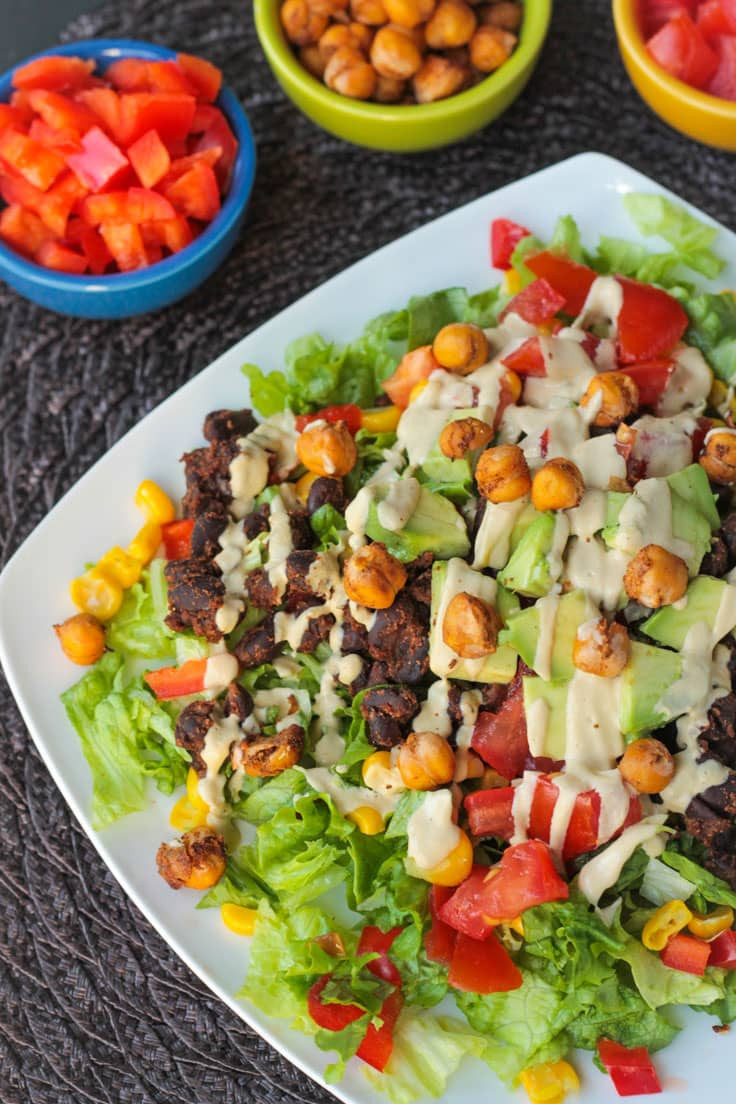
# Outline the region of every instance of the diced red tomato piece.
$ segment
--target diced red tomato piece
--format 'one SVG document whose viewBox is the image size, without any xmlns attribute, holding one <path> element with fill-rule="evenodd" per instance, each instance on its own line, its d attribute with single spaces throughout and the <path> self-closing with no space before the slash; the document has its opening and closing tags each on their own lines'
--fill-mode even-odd
<svg viewBox="0 0 736 1104">
<path fill-rule="evenodd" d="M 411 393 L 416 384 L 428 380 L 432 373 L 441 367 L 433 355 L 431 345 L 425 345 L 414 349 L 405 354 L 393 374 L 383 382 L 382 387 L 393 403 L 403 409 L 408 406 Z"/>
<path fill-rule="evenodd" d="M 68 96 L 61 93 L 40 89 L 35 89 L 28 92 L 29 102 L 34 111 L 54 130 L 68 130 L 77 131 L 80 137 L 89 129 L 96 124 L 97 119 L 93 111 L 83 103 L 77 103 Z"/>
<path fill-rule="evenodd" d="M 484 711 L 479 713 L 471 740 L 471 748 L 479 754 L 483 760 L 505 778 L 510 780 L 522 774 L 529 751 L 521 678 L 517 677 L 511 685 L 506 698 L 498 711 L 494 713 Z"/>
<path fill-rule="evenodd" d="M 646 38 L 653 34 L 672 17 L 684 13 L 694 18 L 697 0 L 644 0 L 641 11 L 643 32 Z"/>
<path fill-rule="evenodd" d="M 0 133 L 0 158 L 33 186 L 44 192 L 50 187 L 65 168 L 64 158 L 56 151 L 45 147 L 14 128 L 9 128 Z"/>
<path fill-rule="evenodd" d="M 637 385 L 639 393 L 639 401 L 641 406 L 655 407 L 659 401 L 666 388 L 675 367 L 675 361 L 666 357 L 635 364 L 627 365 L 623 370 Z"/>
<path fill-rule="evenodd" d="M 542 251 L 525 257 L 525 264 L 537 277 L 546 279 L 549 283 L 566 300 L 566 312 L 575 316 L 580 315 L 591 286 L 596 278 L 594 270 L 585 265 L 574 262 L 567 258 L 548 251 Z"/>
<path fill-rule="evenodd" d="M 401 975 L 397 968 L 388 956 L 388 952 L 393 943 L 403 929 L 399 926 L 391 929 L 385 934 L 379 927 L 369 925 L 364 928 L 361 934 L 357 950 L 358 956 L 372 952 L 378 953 L 380 957 L 370 962 L 367 967 L 374 975 L 396 986 L 401 985 Z"/>
<path fill-rule="evenodd" d="M 88 265 L 86 257 L 56 241 L 48 240 L 41 245 L 35 255 L 36 261 L 44 267 L 66 273 L 79 275 L 84 273 L 87 269 Z"/>
<path fill-rule="evenodd" d="M 222 155 L 222 148 L 218 146 L 213 146 L 198 152 L 173 159 L 165 183 L 165 185 L 181 176 L 197 163 L 202 162 L 213 168 Z"/>
<path fill-rule="evenodd" d="M 35 114 L 30 104 L 29 97 L 29 92 L 24 90 L 15 90 L 10 97 L 10 105 L 20 116 L 22 123 L 19 129 L 27 128 L 30 124 Z"/>
<path fill-rule="evenodd" d="M 465 796 L 464 806 L 466 810 L 471 834 L 477 838 L 492 836 L 509 842 L 514 832 L 512 809 L 514 796 L 514 788 L 510 786 L 476 791 Z"/>
<path fill-rule="evenodd" d="M 156 192 L 148 189 L 131 187 L 128 191 L 112 192 L 89 196 L 85 199 L 82 210 L 83 218 L 93 226 L 101 223 L 128 222 L 139 224 L 156 220 L 170 220 L 176 218 L 176 212 L 167 199 Z"/>
<path fill-rule="evenodd" d="M 547 323 L 560 311 L 564 309 L 567 301 L 545 278 L 538 278 L 518 293 L 504 309 L 501 315 L 501 319 L 511 312 L 515 313 L 532 325 L 541 325 Z"/>
<path fill-rule="evenodd" d="M 439 907 L 438 914 L 442 921 L 457 932 L 461 932 L 476 940 L 482 940 L 488 937 L 493 927 L 493 919 L 483 913 L 481 901 L 486 879 L 491 868 L 475 864 L 468 878 L 457 887 L 448 900 Z"/>
<path fill-rule="evenodd" d="M 599 840 L 600 796 L 596 791 L 592 790 L 576 795 L 563 846 L 562 858 L 567 861 L 592 850 L 605 840 Z M 553 813 L 560 791 L 552 778 L 540 776 L 535 787 L 530 812 L 528 834 L 533 838 L 549 842 Z M 641 804 L 637 796 L 631 795 L 626 819 L 617 828 L 612 838 L 630 825 L 639 821 L 642 816 Z"/>
<path fill-rule="evenodd" d="M 81 142 L 78 131 L 72 129 L 56 130 L 40 118 L 35 118 L 28 129 L 28 137 L 48 148 L 55 149 L 63 156 L 70 153 L 75 153 L 81 150 Z"/>
<path fill-rule="evenodd" d="M 76 57 L 49 55 L 29 62 L 14 71 L 12 79 L 13 86 L 17 89 L 40 89 L 56 91 L 84 88 L 89 82 L 94 66 L 94 61 Z"/>
<path fill-rule="evenodd" d="M 714 43 L 715 48 L 718 59 L 718 66 L 707 88 L 708 93 L 730 101 L 736 102 L 736 29 L 733 34 L 720 36 Z"/>
<path fill-rule="evenodd" d="M 205 687 L 205 681 L 207 662 L 206 658 L 188 660 L 179 667 L 170 666 L 144 673 L 144 679 L 157 698 L 164 700 L 186 696 L 203 691 Z"/>
<path fill-rule="evenodd" d="M 220 209 L 220 197 L 217 179 L 212 168 L 203 162 L 197 162 L 186 172 L 164 188 L 164 193 L 177 210 L 188 217 L 206 221 L 213 219 Z"/>
<path fill-rule="evenodd" d="M 332 976 L 328 973 L 318 980 L 310 989 L 307 996 L 307 1003 L 309 1015 L 318 1026 L 328 1030 L 339 1031 L 365 1014 L 359 1006 L 351 1004 L 342 1004 L 331 1002 L 322 1003 L 321 994 Z"/>
<path fill-rule="evenodd" d="M 194 519 L 182 519 L 162 524 L 162 541 L 164 545 L 166 560 L 177 560 L 191 557 L 191 537 L 194 524 Z"/>
<path fill-rule="evenodd" d="M 173 93 L 191 95 L 196 97 L 196 90 L 192 84 L 174 60 L 166 60 L 148 62 L 148 78 L 150 92 Z"/>
<path fill-rule="evenodd" d="M 28 119 L 18 108 L 6 103 L 0 103 L 0 133 L 9 128 L 13 128 L 17 130 L 23 131 L 28 124 Z"/>
<path fill-rule="evenodd" d="M 425 951 L 429 960 L 449 967 L 454 949 L 457 935 L 456 931 L 444 922 L 439 915 L 440 908 L 449 900 L 453 893 L 453 888 L 433 885 L 430 890 L 428 901 L 431 920 L 431 927 L 426 933 L 424 943 Z"/>
<path fill-rule="evenodd" d="M 120 95 L 113 89 L 107 88 L 93 88 L 81 91 L 77 96 L 77 100 L 87 106 L 95 115 L 106 132 L 119 144 L 124 145 L 123 136 L 122 107 Z"/>
<path fill-rule="evenodd" d="M 659 953 L 663 964 L 671 968 L 703 977 L 710 958 L 711 949 L 709 943 L 688 934 L 679 933 L 671 937 L 665 948 Z"/>
<path fill-rule="evenodd" d="M 711 41 L 721 35 L 736 33 L 736 5 L 732 3 L 733 13 L 733 27 L 731 21 L 731 14 L 722 0 L 703 0 L 697 7 L 696 13 L 689 12 L 696 20 L 697 25 L 705 37 Z"/>
<path fill-rule="evenodd" d="M 99 232 L 121 271 L 130 271 L 148 266 L 148 258 L 139 227 L 135 223 L 114 222 L 100 224 Z"/>
<path fill-rule="evenodd" d="M 511 257 L 518 243 L 525 237 L 529 236 L 530 231 L 521 225 L 505 218 L 500 218 L 492 220 L 490 232 L 491 263 L 494 268 L 505 270 L 511 269 Z"/>
<path fill-rule="evenodd" d="M 164 247 L 173 253 L 178 252 L 193 241 L 192 230 L 188 221 L 184 216 L 177 216 L 172 219 L 166 219 L 148 223 L 142 223 L 141 228 L 146 244 L 156 243 Z"/>
<path fill-rule="evenodd" d="M 527 339 L 517 348 L 503 358 L 503 364 L 522 378 L 529 377 L 546 377 L 546 364 L 538 336 Z"/>
<path fill-rule="evenodd" d="M 166 176 L 171 166 L 171 159 L 167 148 L 156 130 L 149 130 L 127 149 L 127 156 L 144 188 L 153 188 Z"/>
<path fill-rule="evenodd" d="M 64 236 L 66 224 L 70 214 L 75 211 L 88 192 L 86 187 L 81 183 L 73 172 L 68 171 L 61 175 L 51 188 L 43 195 L 40 201 L 38 212 L 43 221 L 60 237 Z"/>
<path fill-rule="evenodd" d="M 380 1027 L 369 1024 L 365 1037 L 357 1051 L 357 1056 L 378 1071 L 384 1071 L 393 1051 L 394 1039 L 394 1031 L 403 1003 L 402 995 L 400 989 L 396 989 L 385 999 L 380 1012 L 382 1022 Z"/>
<path fill-rule="evenodd" d="M 79 219 L 80 227 L 80 244 L 88 262 L 90 271 L 95 275 L 103 275 L 113 261 L 113 257 L 105 242 L 97 229 L 86 224 L 83 220 Z"/>
<path fill-rule="evenodd" d="M 448 974 L 449 985 L 458 990 L 483 994 L 511 991 L 519 988 L 523 981 L 522 974 L 504 947 L 491 931 L 484 940 L 476 940 L 462 933 L 458 934 Z"/>
<path fill-rule="evenodd" d="M 109 187 L 128 169 L 129 163 L 121 149 L 111 141 L 99 127 L 94 126 L 82 137 L 82 152 L 67 157 L 67 164 L 83 184 L 92 190 L 97 191 Z"/>
<path fill-rule="evenodd" d="M 721 933 L 710 943 L 710 954 L 709 965 L 715 966 L 731 970 L 736 969 L 736 931 L 731 929 Z"/>
<path fill-rule="evenodd" d="M 156 129 L 164 143 L 168 144 L 176 139 L 185 138 L 190 131 L 195 108 L 195 100 L 193 96 L 177 93 L 124 93 L 120 97 L 122 144 L 127 146 L 134 143 L 149 130 Z"/>
<path fill-rule="evenodd" d="M 215 101 L 220 91 L 222 83 L 222 73 L 215 65 L 205 59 L 185 53 L 179 53 L 176 60 L 179 67 L 195 90 L 198 99 L 211 103 Z"/>
<path fill-rule="evenodd" d="M 35 213 L 17 204 L 13 203 L 4 208 L 0 212 L 0 238 L 13 248 L 27 256 L 33 257 L 45 242 L 51 238 L 49 230 Z"/>
<path fill-rule="evenodd" d="M 148 75 L 149 69 L 149 62 L 140 58 L 129 57 L 116 60 L 105 70 L 105 77 L 117 90 L 125 92 L 150 91 Z"/>
<path fill-rule="evenodd" d="M 196 134 L 201 132 L 201 136 L 190 151 L 196 153 L 214 147 L 220 147 L 222 153 L 214 168 L 223 194 L 228 189 L 238 147 L 237 141 L 223 113 L 216 107 L 200 103 L 197 109 L 191 130 Z"/>
<path fill-rule="evenodd" d="M 498 921 L 512 920 L 529 907 L 555 900 L 566 900 L 569 896 L 569 887 L 556 870 L 548 845 L 536 839 L 509 846 L 502 856 L 495 875 L 484 882 L 480 892 L 480 906 L 484 915 Z"/>
<path fill-rule="evenodd" d="M 643 1047 L 628 1048 L 605 1038 L 600 1038 L 597 1043 L 599 1057 L 610 1076 L 619 1095 L 624 1096 L 654 1094 L 662 1091 L 658 1076 L 647 1049 Z"/>
<path fill-rule="evenodd" d="M 718 57 L 706 40 L 702 31 L 686 12 L 681 12 L 668 20 L 646 43 L 647 49 L 656 62 L 667 72 L 673 76 L 696 88 L 704 88 L 714 75 L 718 66 Z"/>
<path fill-rule="evenodd" d="M 355 435 L 361 427 L 362 419 L 362 413 L 361 408 L 354 404 L 341 404 L 325 408 L 312 414 L 297 415 L 295 419 L 295 428 L 300 433 L 311 423 L 316 420 L 322 420 L 333 423 L 344 421 L 351 434 Z"/>
<path fill-rule="evenodd" d="M 624 363 L 647 362 L 661 357 L 671 351 L 683 335 L 688 325 L 688 317 L 682 305 L 664 290 L 623 277 L 616 277 L 623 288 L 623 302 L 618 318 L 618 357 Z"/>
</svg>

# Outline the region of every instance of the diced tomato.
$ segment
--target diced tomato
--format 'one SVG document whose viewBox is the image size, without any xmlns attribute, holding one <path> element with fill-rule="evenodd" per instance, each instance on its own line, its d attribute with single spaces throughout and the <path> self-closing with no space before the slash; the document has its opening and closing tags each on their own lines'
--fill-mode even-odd
<svg viewBox="0 0 736 1104">
<path fill-rule="evenodd" d="M 191 168 L 191 167 L 199 162 L 203 162 L 211 167 L 214 167 L 222 154 L 222 148 L 218 146 L 213 146 L 195 153 L 172 159 L 166 183 L 178 178 Z"/>
<path fill-rule="evenodd" d="M 218 183 L 212 168 L 203 162 L 197 162 L 186 172 L 177 179 L 164 187 L 164 193 L 176 209 L 187 217 L 209 222 L 220 210 L 220 199 Z"/>
<path fill-rule="evenodd" d="M 184 216 L 176 216 L 172 219 L 165 219 L 141 224 L 141 230 L 146 244 L 150 245 L 154 243 L 164 247 L 173 253 L 178 252 L 193 241 L 193 234 L 189 223 Z"/>
<path fill-rule="evenodd" d="M 149 89 L 153 92 L 182 94 L 196 96 L 196 90 L 175 61 L 167 59 L 166 60 L 148 62 L 148 73 Z"/>
<path fill-rule="evenodd" d="M 488 937 L 493 927 L 492 919 L 483 913 L 481 901 L 486 879 L 491 868 L 475 864 L 467 879 L 459 885 L 448 899 L 439 907 L 438 914 L 440 919 L 451 928 L 477 940 L 482 940 Z"/>
<path fill-rule="evenodd" d="M 718 66 L 718 58 L 715 52 L 708 44 L 702 31 L 686 12 L 681 12 L 668 20 L 646 43 L 647 49 L 656 62 L 667 72 L 673 76 L 696 88 L 704 88 L 714 75 Z"/>
<path fill-rule="evenodd" d="M 710 942 L 710 954 L 709 965 L 715 966 L 731 970 L 736 969 L 736 931 L 727 929 Z"/>
<path fill-rule="evenodd" d="M 400 989 L 395 989 L 385 1000 L 381 1008 L 380 1015 L 382 1022 L 380 1027 L 369 1024 L 365 1037 L 357 1051 L 357 1056 L 378 1071 L 384 1070 L 392 1054 L 394 1042 L 393 1034 L 403 1003 L 402 995 Z"/>
<path fill-rule="evenodd" d="M 222 83 L 222 73 L 215 65 L 205 59 L 185 53 L 179 53 L 176 60 L 179 67 L 194 87 L 198 98 L 211 103 L 215 101 L 220 91 Z"/>
<path fill-rule="evenodd" d="M 599 844 L 608 840 L 599 840 L 600 796 L 595 790 L 579 793 L 575 799 L 563 846 L 562 857 L 567 861 L 592 850 Z M 549 842 L 553 813 L 560 792 L 553 779 L 542 775 L 538 778 L 534 791 L 530 812 L 528 833 L 530 837 Z M 609 839 L 613 838 L 630 825 L 639 821 L 643 815 L 639 798 L 632 794 L 626 818 Z"/>
<path fill-rule="evenodd" d="M 150 91 L 148 75 L 149 71 L 149 62 L 140 58 L 129 57 L 118 59 L 109 66 L 105 72 L 105 77 L 117 90 L 125 92 Z"/>
<path fill-rule="evenodd" d="M 167 149 L 156 130 L 149 130 L 127 149 L 127 156 L 144 188 L 152 188 L 156 185 L 166 176 L 171 166 L 171 159 Z"/>
<path fill-rule="evenodd" d="M 75 57 L 49 55 L 29 62 L 14 71 L 12 79 L 13 86 L 17 89 L 40 89 L 56 91 L 84 88 L 89 82 L 94 66 L 94 61 Z"/>
<path fill-rule="evenodd" d="M 572 261 L 549 251 L 542 251 L 525 257 L 525 264 L 537 277 L 546 279 L 549 283 L 566 301 L 566 311 L 575 317 L 581 313 L 590 288 L 597 275 L 590 267 Z"/>
<path fill-rule="evenodd" d="M 120 125 L 122 144 L 127 146 L 134 143 L 149 130 L 153 129 L 157 130 L 163 142 L 167 144 L 180 138 L 185 138 L 190 131 L 195 108 L 195 100 L 193 96 L 177 93 L 125 93 L 120 96 L 121 121 Z"/>
<path fill-rule="evenodd" d="M 182 519 L 162 524 L 162 541 L 164 545 L 166 559 L 172 561 L 191 557 L 191 537 L 194 525 L 194 519 Z"/>
<path fill-rule="evenodd" d="M 86 257 L 56 241 L 48 240 L 41 245 L 35 255 L 36 261 L 44 267 L 58 271 L 78 275 L 82 274 L 87 270 L 88 264 Z"/>
<path fill-rule="evenodd" d="M 736 4 L 731 3 L 729 6 L 733 9 L 733 15 L 722 0 L 704 0 L 697 7 L 696 14 L 690 13 L 696 20 L 697 25 L 707 39 L 712 40 L 721 35 L 728 35 L 736 32 Z"/>
<path fill-rule="evenodd" d="M 13 128 L 17 130 L 23 131 L 28 124 L 28 120 L 20 110 L 10 104 L 4 103 L 0 103 L 0 133 L 9 128 Z"/>
<path fill-rule="evenodd" d="M 124 145 L 123 137 L 122 105 L 120 96 L 115 90 L 107 88 L 94 88 L 81 91 L 76 99 L 87 106 L 95 115 L 107 133 L 119 144 Z"/>
<path fill-rule="evenodd" d="M 309 1015 L 318 1026 L 328 1030 L 339 1031 L 365 1014 L 359 1006 L 351 1004 L 341 1004 L 333 1002 L 322 1002 L 321 994 L 332 976 L 328 973 L 318 980 L 309 990 L 307 996 L 307 1003 Z"/>
<path fill-rule="evenodd" d="M 140 231 L 139 226 L 133 223 L 115 222 L 100 224 L 99 232 L 121 271 L 130 271 L 149 266 L 148 258 Z"/>
<path fill-rule="evenodd" d="M 670 352 L 682 337 L 688 325 L 688 317 L 682 305 L 664 290 L 623 277 L 616 277 L 623 288 L 623 302 L 618 318 L 618 357 L 625 363 L 636 363 L 652 361 Z"/>
<path fill-rule="evenodd" d="M 43 221 L 60 237 L 64 236 L 67 219 L 71 213 L 75 211 L 88 192 L 86 187 L 81 183 L 73 172 L 68 171 L 61 175 L 51 188 L 43 195 L 40 201 L 38 212 Z"/>
<path fill-rule="evenodd" d="M 81 142 L 78 131 L 72 129 L 56 130 L 39 118 L 35 118 L 28 129 L 28 137 L 46 147 L 57 150 L 63 156 L 70 153 L 75 153 L 81 151 Z"/>
<path fill-rule="evenodd" d="M 182 697 L 201 692 L 205 689 L 205 680 L 207 664 L 207 658 L 189 660 L 178 667 L 171 666 L 144 673 L 144 679 L 157 698 L 165 700 Z"/>
<path fill-rule="evenodd" d="M 53 129 L 59 131 L 67 130 L 76 131 L 80 137 L 96 123 L 97 119 L 93 111 L 84 104 L 76 102 L 64 94 L 43 89 L 35 89 L 28 93 L 29 102 L 34 111 Z"/>
<path fill-rule="evenodd" d="M 510 780 L 523 774 L 524 764 L 529 752 L 521 679 L 517 677 L 509 688 L 506 698 L 497 713 L 483 711 L 479 713 L 471 739 L 471 748 L 479 754 L 483 760 L 505 778 Z"/>
<path fill-rule="evenodd" d="M 220 147 L 222 152 L 214 169 L 223 193 L 228 189 L 238 147 L 237 141 L 223 113 L 216 107 L 204 104 L 198 106 L 191 130 L 196 134 L 204 121 L 201 136 L 192 148 L 191 153 L 201 152 L 212 147 Z"/>
<path fill-rule="evenodd" d="M 640 405 L 655 408 L 666 388 L 675 367 L 674 360 L 667 358 L 660 358 L 636 364 L 627 365 L 623 370 L 637 385 Z"/>
<path fill-rule="evenodd" d="M 596 1044 L 600 1060 L 609 1074 L 619 1095 L 624 1096 L 654 1094 L 662 1091 L 658 1076 L 647 1049 L 643 1047 L 628 1048 L 605 1038 L 600 1038 Z"/>
<path fill-rule="evenodd" d="M 491 263 L 494 268 L 505 270 L 511 269 L 511 257 L 518 243 L 531 232 L 524 227 L 508 219 L 501 218 L 492 220 L 490 232 Z"/>
<path fill-rule="evenodd" d="M 508 786 L 491 789 L 481 790 L 469 794 L 465 797 L 464 804 L 468 817 L 470 832 L 476 838 L 492 836 L 509 842 L 514 832 L 514 824 L 512 810 L 514 795 L 514 787 Z"/>
<path fill-rule="evenodd" d="M 462 933 L 458 934 L 448 974 L 449 985 L 458 990 L 483 994 L 512 991 L 519 988 L 523 981 L 522 974 L 504 947 L 491 931 L 484 940 L 473 939 Z"/>
<path fill-rule="evenodd" d="M 545 361 L 540 342 L 538 337 L 533 337 L 525 340 L 520 346 L 504 357 L 502 362 L 507 368 L 523 378 L 530 377 L 543 377 L 547 374 Z"/>
<path fill-rule="evenodd" d="M 82 152 L 67 157 L 67 164 L 86 187 L 96 191 L 109 187 L 128 169 L 129 163 L 121 149 L 111 141 L 99 127 L 94 126 L 82 137 Z"/>
<path fill-rule="evenodd" d="M 501 320 L 509 313 L 513 312 L 531 324 L 536 325 L 542 325 L 552 320 L 557 313 L 565 308 L 566 300 L 545 278 L 538 278 L 518 293 L 509 303 L 501 314 Z"/>
<path fill-rule="evenodd" d="M 0 160 L 4 161 L 30 184 L 45 193 L 65 168 L 64 158 L 56 151 L 45 147 L 14 128 L 9 128 L 0 133 Z"/>
<path fill-rule="evenodd" d="M 369 925 L 364 928 L 361 934 L 357 950 L 358 956 L 372 952 L 378 953 L 380 957 L 370 962 L 367 967 L 374 975 L 396 986 L 401 985 L 401 976 L 397 968 L 388 956 L 388 952 L 393 943 L 403 929 L 399 926 L 391 929 L 385 934 L 379 927 Z"/>
<path fill-rule="evenodd" d="M 512 920 L 529 907 L 555 900 L 563 900 L 569 897 L 569 886 L 560 876 L 555 868 L 548 845 L 536 839 L 509 846 L 496 868 L 498 873 L 485 881 L 480 892 L 480 906 L 484 915 L 498 921 Z"/>
<path fill-rule="evenodd" d="M 433 355 L 431 345 L 426 345 L 414 349 L 405 354 L 393 374 L 383 382 L 382 387 L 394 404 L 404 410 L 409 404 L 410 396 L 415 385 L 428 379 L 433 372 L 442 368 Z"/>
<path fill-rule="evenodd" d="M 105 242 L 97 229 L 86 224 L 83 220 L 78 219 L 81 226 L 80 235 L 80 244 L 89 264 L 90 271 L 95 275 L 102 275 L 113 261 L 113 257 Z"/>
<path fill-rule="evenodd" d="M 733 34 L 721 36 L 714 43 L 718 61 L 718 66 L 707 88 L 708 93 L 723 99 L 736 102 L 736 29 Z"/>
<path fill-rule="evenodd" d="M 333 423 L 344 421 L 351 434 L 356 434 L 361 427 L 362 417 L 361 408 L 354 404 L 342 404 L 328 407 L 311 414 L 297 415 L 295 419 L 295 428 L 300 433 L 311 423 L 316 420 L 322 420 Z"/>
<path fill-rule="evenodd" d="M 679 933 L 671 937 L 664 949 L 660 953 L 661 959 L 665 966 L 687 973 L 703 976 L 711 954 L 711 949 L 708 943 L 691 935 Z"/>
<path fill-rule="evenodd" d="M 449 900 L 453 893 L 453 888 L 433 885 L 430 890 L 428 901 L 431 920 L 431 926 L 425 936 L 424 943 L 425 951 L 429 960 L 449 967 L 454 949 L 457 935 L 456 931 L 444 922 L 439 915 L 440 908 Z"/>
<path fill-rule="evenodd" d="M 29 126 L 35 114 L 30 104 L 28 91 L 20 90 L 15 90 L 10 97 L 10 106 L 19 114 L 22 124 L 18 129 L 23 129 Z"/>
<path fill-rule="evenodd" d="M 18 204 L 12 203 L 0 211 L 0 238 L 13 248 L 27 256 L 33 257 L 46 241 L 50 239 L 51 235 L 48 229 L 34 212 Z"/>
<path fill-rule="evenodd" d="M 657 31 L 663 24 L 676 15 L 684 13 L 694 18 L 697 0 L 644 0 L 642 7 L 642 26 L 645 37 L 647 38 Z"/>
<path fill-rule="evenodd" d="M 92 225 L 98 225 L 102 223 L 129 222 L 138 224 L 158 220 L 170 220 L 176 218 L 176 212 L 167 199 L 156 192 L 145 188 L 131 188 L 126 191 L 112 192 L 88 196 L 83 203 L 82 212 L 83 218 Z"/>
</svg>

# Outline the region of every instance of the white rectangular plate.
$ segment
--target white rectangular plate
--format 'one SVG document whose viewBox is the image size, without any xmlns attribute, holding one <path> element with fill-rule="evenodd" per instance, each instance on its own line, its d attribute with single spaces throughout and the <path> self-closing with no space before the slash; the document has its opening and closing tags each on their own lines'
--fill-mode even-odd
<svg viewBox="0 0 736 1104">
<path fill-rule="evenodd" d="M 152 792 L 148 808 L 96 834 L 89 820 L 91 784 L 87 766 L 58 696 L 76 677 L 60 650 L 50 626 L 69 615 L 68 584 L 82 566 L 113 544 L 126 544 L 141 522 L 132 500 L 140 480 L 153 477 L 175 496 L 184 492 L 178 456 L 200 443 L 203 417 L 211 408 L 247 406 L 248 387 L 239 367 L 250 361 L 269 371 L 280 366 L 283 348 L 292 338 L 316 331 L 339 342 L 355 337 L 366 321 L 383 311 L 403 306 L 410 296 L 457 284 L 479 292 L 498 278 L 489 266 L 488 227 L 494 217 L 507 217 L 526 225 L 543 239 L 551 234 L 557 215 L 570 213 L 577 219 L 587 243 L 594 244 L 599 233 L 637 238 L 619 200 L 626 191 L 666 192 L 660 186 L 620 162 L 595 153 L 579 155 L 479 199 L 382 248 L 313 291 L 242 340 L 135 426 L 82 478 L 29 537 L 0 575 L 0 659 L 31 735 L 59 788 L 110 870 L 162 937 L 215 993 L 277 1049 L 318 1082 L 328 1058 L 305 1037 L 232 997 L 246 968 L 248 942 L 224 929 L 217 909 L 195 911 L 193 895 L 173 893 L 156 873 L 154 857 L 158 842 L 171 836 L 167 815 L 173 800 Z M 712 1032 L 710 1017 L 685 1013 L 686 1029 L 658 1061 L 665 1088 L 663 1104 L 698 1104 L 706 1098 L 723 1099 L 732 1078 L 733 1041 Z M 451 1081 L 446 1104 L 476 1104 L 481 1084 L 484 1098 L 505 1104 L 527 1098 L 505 1089 L 484 1066 L 470 1061 Z M 590 1054 L 577 1063 L 583 1081 L 579 1104 L 612 1104 L 616 1097 L 612 1084 L 593 1068 Z M 343 1082 L 330 1090 L 349 1104 L 375 1104 L 380 1099 L 363 1078 L 356 1059 Z M 717 247 L 730 261 L 717 286 L 736 286 L 736 235 L 722 228 Z"/>
</svg>

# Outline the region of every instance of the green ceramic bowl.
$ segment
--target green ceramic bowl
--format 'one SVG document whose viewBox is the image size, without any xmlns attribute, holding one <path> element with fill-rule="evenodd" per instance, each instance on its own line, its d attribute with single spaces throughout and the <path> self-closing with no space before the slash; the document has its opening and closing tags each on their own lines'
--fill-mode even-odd
<svg viewBox="0 0 736 1104">
<path fill-rule="evenodd" d="M 432 104 L 390 106 L 353 100 L 331 91 L 301 65 L 284 35 L 279 18 L 280 0 L 254 0 L 255 23 L 259 39 L 272 69 L 283 90 L 310 119 L 336 136 L 361 146 L 393 152 L 414 152 L 442 146 L 461 140 L 486 125 L 506 110 L 521 92 L 530 77 L 545 39 L 551 16 L 552 0 L 524 0 L 525 15 L 519 43 L 509 60 L 498 70 L 471 89 Z"/>
</svg>

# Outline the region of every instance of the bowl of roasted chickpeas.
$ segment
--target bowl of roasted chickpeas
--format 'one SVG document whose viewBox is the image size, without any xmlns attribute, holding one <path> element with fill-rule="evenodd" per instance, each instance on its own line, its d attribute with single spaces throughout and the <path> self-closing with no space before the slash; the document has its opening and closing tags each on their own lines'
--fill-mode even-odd
<svg viewBox="0 0 736 1104">
<path fill-rule="evenodd" d="M 526 85 L 541 50 L 551 18 L 551 0 L 254 0 L 255 22 L 261 44 L 281 88 L 310 119 L 334 135 L 358 145 L 393 152 L 413 152 L 443 146 L 460 140 L 491 122 L 510 106 Z"/>
</svg>

